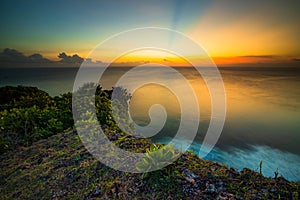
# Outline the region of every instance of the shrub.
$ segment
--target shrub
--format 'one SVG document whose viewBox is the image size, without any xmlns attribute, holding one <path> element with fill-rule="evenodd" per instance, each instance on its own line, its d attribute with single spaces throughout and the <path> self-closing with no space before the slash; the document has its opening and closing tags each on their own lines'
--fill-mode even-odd
<svg viewBox="0 0 300 200">
<path fill-rule="evenodd" d="M 2 153 L 17 146 L 24 145 L 28 145 L 37 140 L 46 138 L 73 126 L 74 124 L 72 110 L 72 93 L 66 93 L 59 96 L 52 97 L 47 93 L 34 87 L 27 87 L 21 86 L 15 87 L 11 86 L 1 87 L 0 91 L 0 153 Z M 114 120 L 112 114 L 111 97 L 112 91 L 105 91 L 98 85 L 96 89 L 95 101 L 96 113 L 99 123 L 104 126 L 108 126 L 110 130 L 121 131 Z M 93 84 L 86 84 L 77 91 L 80 95 L 79 103 L 85 101 L 84 96 L 90 89 L 94 89 L 95 85 Z M 122 101 L 126 101 L 129 100 L 130 96 L 127 91 L 121 88 L 116 88 L 118 94 Z M 116 112 L 123 118 L 127 113 L 127 108 L 122 107 L 122 104 L 117 102 L 118 106 Z M 84 104 L 78 109 L 83 109 L 90 110 L 90 103 Z M 122 119 L 122 123 L 127 127 L 132 128 L 132 124 L 127 121 Z"/>
<path fill-rule="evenodd" d="M 50 136 L 73 126 L 73 120 L 71 107 L 72 107 L 71 101 L 72 97 L 72 93 L 67 93 L 53 98 L 45 92 L 33 87 L 27 87 L 19 86 L 17 87 L 7 86 L 0 89 L 1 100 L 0 109 L 0 154 L 19 145 L 29 145 L 33 142 Z"/>
</svg>

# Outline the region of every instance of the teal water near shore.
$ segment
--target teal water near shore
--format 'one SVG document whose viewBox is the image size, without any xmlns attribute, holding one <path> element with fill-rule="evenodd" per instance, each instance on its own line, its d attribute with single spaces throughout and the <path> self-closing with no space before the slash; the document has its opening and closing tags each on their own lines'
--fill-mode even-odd
<svg viewBox="0 0 300 200">
<path fill-rule="evenodd" d="M 300 181 L 300 148 L 299 144 L 300 138 L 300 70 L 288 68 L 225 68 L 220 70 L 223 78 L 227 96 L 227 114 L 224 129 L 215 148 L 206 158 L 239 169 L 247 167 L 255 170 L 259 170 L 259 162 L 263 160 L 263 174 L 267 176 L 274 176 L 274 172 L 278 169 L 279 174 L 290 180 Z M 166 126 L 152 139 L 167 144 L 177 131 L 180 120 L 180 110 L 176 97 L 165 88 L 157 85 L 148 85 L 136 91 L 131 100 L 130 110 L 133 118 L 138 124 L 143 125 L 149 124 L 148 110 L 153 103 L 158 103 L 164 106 L 168 114 Z M 72 90 L 74 81 L 78 68 L 44 68 L 0 68 L 0 86 L 11 85 L 19 85 L 36 86 L 52 95 L 58 95 Z M 197 95 L 201 112 L 198 134 L 190 148 L 197 153 L 207 129 L 210 119 L 210 106 L 209 96 L 206 90 L 205 85 L 195 70 L 188 68 L 178 68 L 179 72 L 185 76 L 193 87 Z M 120 76 L 126 72 L 129 68 L 113 68 L 106 72 L 100 83 L 104 88 L 109 89 L 113 86 Z M 142 78 L 146 77 L 151 78 L 151 74 L 144 73 Z M 177 80 L 173 80 L 175 85 Z"/>
</svg>

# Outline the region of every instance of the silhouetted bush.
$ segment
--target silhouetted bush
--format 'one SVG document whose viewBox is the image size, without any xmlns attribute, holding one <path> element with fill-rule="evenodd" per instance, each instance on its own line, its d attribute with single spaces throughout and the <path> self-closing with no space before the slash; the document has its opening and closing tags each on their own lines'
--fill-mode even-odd
<svg viewBox="0 0 300 200">
<path fill-rule="evenodd" d="M 60 96 L 52 97 L 47 93 L 34 87 L 29 87 L 19 86 L 15 87 L 11 86 L 1 87 L 0 90 L 1 101 L 0 108 L 0 154 L 8 150 L 16 147 L 22 145 L 28 146 L 33 142 L 50 136 L 73 126 L 73 120 L 71 107 L 72 93 L 67 93 Z"/>
<path fill-rule="evenodd" d="M 12 86 L 0 87 L 0 154 L 10 149 L 23 145 L 27 146 L 40 139 L 43 139 L 65 130 L 69 128 L 73 127 L 74 123 L 72 111 L 72 93 L 66 93 L 59 96 L 52 97 L 47 93 L 35 87 L 29 87 L 19 86 L 15 87 Z M 78 101 L 84 101 L 84 96 L 89 92 L 87 91 L 96 87 L 95 100 L 95 106 L 97 119 L 102 126 L 107 126 L 111 130 L 122 131 L 118 126 L 113 118 L 111 100 L 112 91 L 108 90 L 104 90 L 99 86 L 91 84 L 86 84 L 76 92 L 80 93 Z M 118 106 L 115 111 L 122 119 L 120 121 L 127 130 L 133 126 L 127 121 L 128 117 L 128 109 L 116 99 L 115 101 Z M 130 96 L 127 91 L 121 88 L 117 88 L 117 95 L 123 103 L 130 99 Z M 85 106 L 90 106 L 90 104 L 82 103 L 78 108 L 88 110 L 93 109 Z"/>
</svg>

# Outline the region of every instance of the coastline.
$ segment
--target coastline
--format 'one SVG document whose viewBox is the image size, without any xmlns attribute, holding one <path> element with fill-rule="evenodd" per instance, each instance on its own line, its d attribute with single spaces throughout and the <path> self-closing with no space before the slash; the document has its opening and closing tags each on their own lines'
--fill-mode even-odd
<svg viewBox="0 0 300 200">
<path fill-rule="evenodd" d="M 135 198 L 142 199 L 156 198 L 187 199 L 248 199 L 267 198 L 276 199 L 280 197 L 284 199 L 297 199 L 300 192 L 298 183 L 288 181 L 281 177 L 266 178 L 259 173 L 246 168 L 239 172 L 233 169 L 218 163 L 198 158 L 195 154 L 188 152 L 184 154 L 174 163 L 159 171 L 151 172 L 148 178 L 143 178 L 142 174 L 127 173 L 114 170 L 102 164 L 90 155 L 81 143 L 76 131 L 71 129 L 62 133 L 57 134 L 46 139 L 38 141 L 28 147 L 21 147 L 0 156 L 1 176 L 0 186 L 1 185 L 0 195 L 6 199 L 28 199 L 32 198 L 63 199 L 71 198 L 90 199 L 98 198 L 121 199 Z M 115 138 L 116 134 L 112 131 L 108 131 L 108 136 L 115 141 L 122 140 L 121 138 Z M 132 148 L 132 145 L 124 140 L 119 142 L 123 147 Z M 149 141 L 143 141 L 141 146 L 145 146 L 150 145 Z M 134 149 L 134 151 L 144 151 L 142 149 Z"/>
<path fill-rule="evenodd" d="M 245 168 L 239 171 L 219 163 L 201 159 L 190 150 L 183 154 L 173 163 L 162 169 L 148 173 L 147 177 L 143 174 L 122 172 L 110 168 L 102 164 L 92 156 L 82 144 L 79 137 L 73 128 L 63 128 L 59 118 L 55 120 L 48 118 L 47 114 L 60 113 L 55 109 L 60 108 L 64 118 L 70 115 L 69 105 L 70 95 L 58 97 L 51 97 L 46 93 L 35 88 L 21 87 L 17 88 L 9 87 L 3 90 L 11 92 L 5 94 L 8 98 L 1 108 L 3 116 L 1 120 L 8 120 L 9 116 L 15 112 L 22 116 L 22 112 L 35 114 L 41 112 L 45 118 L 29 118 L 34 122 L 46 120 L 47 125 L 41 124 L 37 132 L 31 132 L 36 138 L 31 141 L 26 137 L 5 153 L 0 156 L 0 164 L 1 170 L 0 174 L 1 196 L 8 199 L 12 198 L 17 199 L 48 198 L 61 199 L 72 198 L 91 199 L 100 197 L 104 198 L 123 199 L 133 198 L 146 199 L 152 198 L 191 199 L 238 199 L 276 198 L 298 199 L 300 191 L 299 183 L 288 181 L 275 170 L 274 177 L 264 177 L 262 172 L 264 165 L 262 161 L 258 172 Z M 142 153 L 147 152 L 153 144 L 149 139 L 139 139 L 121 132 L 112 121 L 105 118 L 102 122 L 105 126 L 105 134 L 114 144 L 125 150 Z M 106 105 L 110 100 L 106 95 L 110 92 L 99 89 L 100 105 Z M 2 129 L 2 135 L 18 129 L 11 129 L 11 124 L 3 122 L 9 129 Z M 109 107 L 105 107 L 106 116 L 111 114 Z M 52 99 L 60 103 L 54 105 Z M 47 135 L 39 135 L 41 131 Z M 32 101 L 39 104 L 33 105 Z M 163 146 L 161 143 L 156 145 Z M 22 131 L 16 133 L 22 134 Z M 8 109 L 10 112 L 4 111 Z M 60 134 L 58 130 L 62 130 Z"/>
</svg>

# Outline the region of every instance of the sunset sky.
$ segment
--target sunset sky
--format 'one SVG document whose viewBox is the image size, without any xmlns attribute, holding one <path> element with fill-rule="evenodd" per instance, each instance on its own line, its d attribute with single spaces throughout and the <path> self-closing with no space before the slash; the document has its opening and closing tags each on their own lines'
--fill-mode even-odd
<svg viewBox="0 0 300 200">
<path fill-rule="evenodd" d="M 156 27 L 169 28 L 183 33 L 190 37 L 201 45 L 215 61 L 218 64 L 245 63 L 254 63 L 265 62 L 270 63 L 283 62 L 298 62 L 300 58 L 300 1 L 264 0 L 241 1 L 237 0 L 202 1 L 198 0 L 191 1 L 187 0 L 164 1 L 160 0 L 143 1 L 139 0 L 113 1 L 90 0 L 86 1 L 80 0 L 64 1 L 60 0 L 42 1 L 22 1 L 11 0 L 1 2 L 0 12 L 1 18 L 1 26 L 0 49 L 9 48 L 15 49 L 27 55 L 38 53 L 49 59 L 57 60 L 58 53 L 63 52 L 70 54 L 77 54 L 82 57 L 86 57 L 95 46 L 112 35 L 128 29 L 144 27 Z M 139 58 L 131 57 L 129 61 L 138 61 Z M 105 54 L 101 61 L 105 61 Z"/>
</svg>

